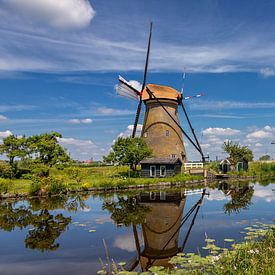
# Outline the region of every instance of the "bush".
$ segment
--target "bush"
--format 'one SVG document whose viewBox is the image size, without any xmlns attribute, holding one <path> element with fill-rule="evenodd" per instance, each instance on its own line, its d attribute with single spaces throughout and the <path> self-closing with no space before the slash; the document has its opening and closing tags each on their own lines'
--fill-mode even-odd
<svg viewBox="0 0 275 275">
<path fill-rule="evenodd" d="M 3 193 L 7 193 L 9 187 L 12 183 L 11 180 L 2 178 L 0 178 L 0 194 Z"/>
<path fill-rule="evenodd" d="M 68 175 L 69 178 L 76 181 L 77 183 L 81 183 L 83 179 L 87 176 L 87 170 L 76 167 L 69 167 L 71 168 L 67 168 L 65 171 Z"/>
<path fill-rule="evenodd" d="M 0 161 L 0 177 L 3 178 L 12 178 L 13 172 L 11 165 L 6 162 L 2 161 Z"/>
<path fill-rule="evenodd" d="M 35 168 L 32 169 L 32 173 L 34 177 L 38 177 L 40 178 L 47 177 L 49 176 L 49 172 L 50 170 L 48 166 L 41 164 L 36 164 Z"/>
<path fill-rule="evenodd" d="M 63 183 L 62 179 L 60 179 L 56 177 L 48 176 L 50 177 L 44 177 L 38 178 L 40 177 L 33 178 L 32 182 L 30 186 L 29 193 L 31 195 L 40 195 L 44 193 L 45 194 L 53 195 L 54 194 L 59 194 L 63 193 L 67 191 L 66 185 Z"/>
<path fill-rule="evenodd" d="M 42 182 L 37 180 L 36 181 L 32 181 L 30 185 L 29 191 L 29 195 L 34 196 L 38 195 L 42 188 Z"/>
<path fill-rule="evenodd" d="M 48 180 L 48 185 L 46 187 L 47 190 L 50 195 L 53 194 L 60 194 L 66 192 L 66 186 L 63 182 L 63 181 L 57 178 L 53 177 L 49 177 Z"/>
</svg>

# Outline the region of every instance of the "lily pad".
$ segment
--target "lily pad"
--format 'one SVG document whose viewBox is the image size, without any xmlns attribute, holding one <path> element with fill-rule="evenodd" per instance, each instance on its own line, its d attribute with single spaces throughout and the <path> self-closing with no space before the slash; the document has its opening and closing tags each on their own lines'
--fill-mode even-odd
<svg viewBox="0 0 275 275">
<path fill-rule="evenodd" d="M 229 239 L 227 238 L 223 240 L 226 242 L 234 242 L 236 240 L 232 239 Z"/>
</svg>

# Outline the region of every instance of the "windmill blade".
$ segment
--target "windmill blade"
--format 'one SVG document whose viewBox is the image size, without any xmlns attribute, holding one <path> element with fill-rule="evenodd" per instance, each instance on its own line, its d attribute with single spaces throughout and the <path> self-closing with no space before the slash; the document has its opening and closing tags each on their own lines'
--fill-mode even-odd
<svg viewBox="0 0 275 275">
<path fill-rule="evenodd" d="M 115 88 L 118 95 L 130 98 L 131 99 L 138 100 L 138 96 L 140 95 L 140 92 L 136 89 L 127 81 L 123 78 L 124 77 L 119 76 L 119 84 L 117 84 Z"/>
<path fill-rule="evenodd" d="M 132 137 L 135 137 L 137 126 L 139 119 L 141 109 L 142 101 L 142 94 L 146 84 L 147 73 L 149 60 L 150 49 L 151 45 L 152 27 L 152 22 L 150 22 L 150 29 L 148 42 L 147 51 L 145 66 L 143 78 L 142 88 L 140 92 L 140 99 L 137 108 L 136 113 L 133 130 L 132 135 Z"/>
<path fill-rule="evenodd" d="M 196 95 L 191 96 L 187 96 L 183 97 L 183 100 L 188 100 L 194 98 L 198 98 L 206 95 L 203 93 L 201 93 Z"/>
</svg>

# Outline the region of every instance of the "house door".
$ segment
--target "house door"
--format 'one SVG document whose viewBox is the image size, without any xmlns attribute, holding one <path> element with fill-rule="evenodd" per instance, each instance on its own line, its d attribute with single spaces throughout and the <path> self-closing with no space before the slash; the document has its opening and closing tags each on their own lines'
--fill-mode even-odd
<svg viewBox="0 0 275 275">
<path fill-rule="evenodd" d="M 154 165 L 152 166 L 150 166 L 150 177 L 156 177 L 156 166 Z"/>
</svg>

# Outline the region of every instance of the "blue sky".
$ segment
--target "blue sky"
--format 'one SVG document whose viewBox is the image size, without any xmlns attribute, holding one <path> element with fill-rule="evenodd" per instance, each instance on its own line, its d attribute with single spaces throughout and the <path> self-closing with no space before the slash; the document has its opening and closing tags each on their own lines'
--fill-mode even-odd
<svg viewBox="0 0 275 275">
<path fill-rule="evenodd" d="M 154 22 L 148 82 L 168 85 L 180 90 L 182 83 L 181 76 L 183 71 L 187 72 L 185 83 L 185 95 L 192 95 L 204 91 L 206 96 L 186 102 L 186 106 L 205 153 L 209 153 L 211 158 L 223 157 L 221 146 L 224 140 L 229 139 L 249 146 L 254 152 L 256 158 L 266 153 L 275 158 L 275 145 L 270 144 L 275 138 L 275 21 L 274 17 L 275 9 L 275 1 L 168 1 L 140 1 L 28 0 L 0 0 L 0 139 L 12 133 L 18 135 L 30 135 L 53 130 L 59 131 L 64 136 L 60 143 L 70 150 L 72 157 L 83 160 L 92 157 L 97 160 L 107 153 L 113 141 L 120 134 L 128 135 L 132 124 L 137 102 L 116 96 L 114 89 L 119 73 L 127 79 L 141 82 L 150 20 Z M 200 156 L 186 143 L 189 159 L 196 160 Z M 180 116 L 182 125 L 189 132 L 184 117 Z"/>
</svg>

